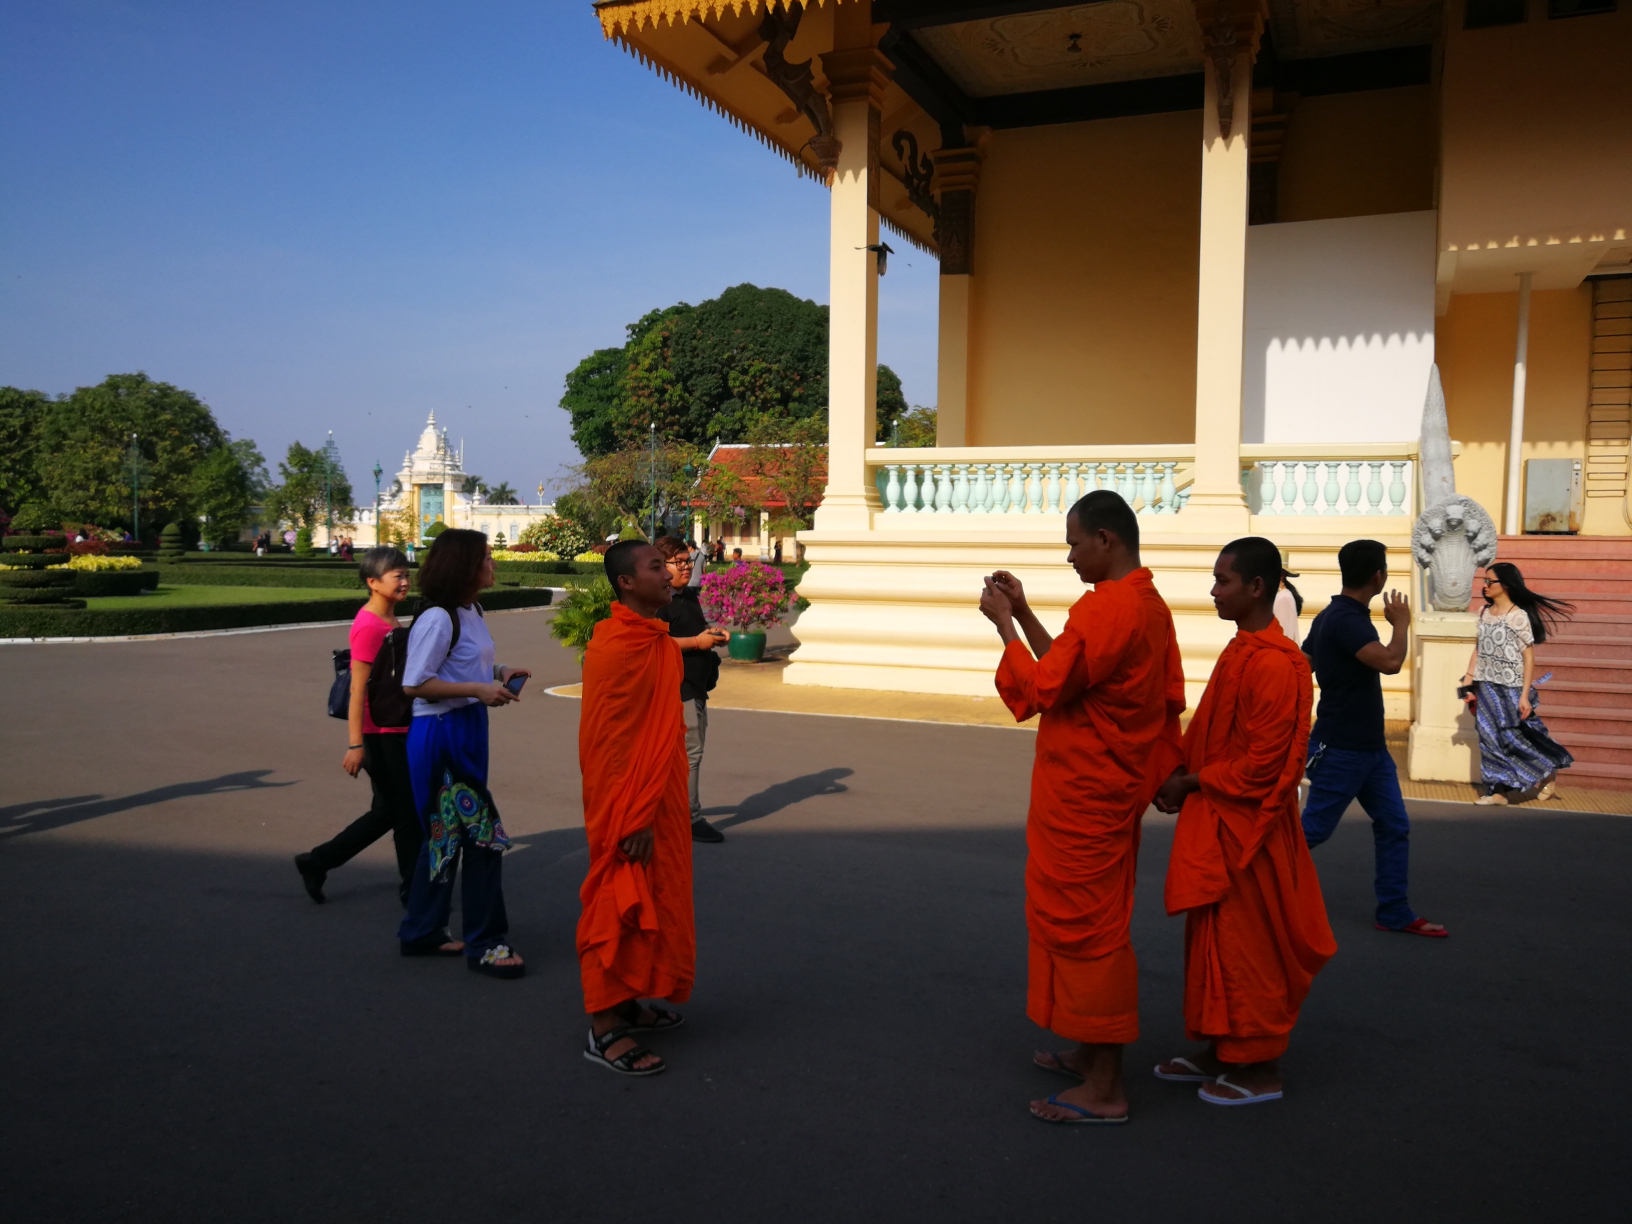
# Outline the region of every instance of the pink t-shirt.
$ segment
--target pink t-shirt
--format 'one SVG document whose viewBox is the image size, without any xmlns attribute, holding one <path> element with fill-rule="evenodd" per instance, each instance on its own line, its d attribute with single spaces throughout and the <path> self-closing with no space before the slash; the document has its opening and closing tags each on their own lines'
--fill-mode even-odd
<svg viewBox="0 0 1632 1224">
<path fill-rule="evenodd" d="M 352 661 L 373 664 L 387 635 L 398 626 L 397 620 L 381 618 L 365 608 L 360 609 L 350 629 L 349 639 Z M 372 721 L 365 694 L 363 713 L 363 730 L 365 734 L 394 733 L 407 733 L 408 727 L 379 727 Z"/>
</svg>

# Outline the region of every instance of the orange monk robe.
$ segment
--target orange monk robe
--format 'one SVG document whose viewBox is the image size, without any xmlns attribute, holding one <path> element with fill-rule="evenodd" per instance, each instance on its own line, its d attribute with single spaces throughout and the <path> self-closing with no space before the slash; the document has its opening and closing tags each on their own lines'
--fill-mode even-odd
<svg viewBox="0 0 1632 1224">
<path fill-rule="evenodd" d="M 1129 936 L 1141 815 L 1180 757 L 1179 713 L 1184 709 L 1184 683 L 1172 618 L 1147 569 L 1137 569 L 1121 580 L 1100 582 L 1073 606 L 1064 629 L 1041 660 L 1034 660 L 1023 641 L 1008 643 L 997 674 L 998 692 L 1019 721 L 1041 713 L 1027 826 L 1026 914 L 1030 941 L 1027 1014 L 1035 1023 L 1071 1040 L 1098 1043 L 1131 1043 L 1138 1035 L 1137 963 Z"/>
<path fill-rule="evenodd" d="M 1189 795 L 1177 820 L 1166 885 L 1167 912 L 1186 914 L 1184 1019 L 1189 1039 L 1215 1041 L 1220 1060 L 1241 1065 L 1281 1056 L 1315 975 L 1336 950 L 1317 877 L 1300 824 L 1298 794 L 1309 733 L 1312 684 L 1308 661 L 1274 621 L 1257 633 L 1238 632 L 1221 655 L 1185 738 L 1186 769 L 1200 776 L 1200 790 Z"/>
<path fill-rule="evenodd" d="M 604 1011 L 636 997 L 686 1001 L 694 981 L 695 956 L 688 767 L 680 692 L 682 657 L 663 620 L 644 618 L 615 602 L 610 619 L 597 624 L 585 656 L 580 732 L 580 759 L 590 866 L 580 892 L 583 911 L 576 931 L 586 1012 Z M 650 825 L 654 831 L 654 851 L 649 865 L 628 861 L 617 848 L 624 839 Z"/>
</svg>

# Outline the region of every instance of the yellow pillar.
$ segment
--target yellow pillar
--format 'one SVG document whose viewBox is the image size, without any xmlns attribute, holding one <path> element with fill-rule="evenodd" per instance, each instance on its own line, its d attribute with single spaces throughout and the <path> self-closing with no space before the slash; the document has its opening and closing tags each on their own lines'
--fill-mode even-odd
<svg viewBox="0 0 1632 1224">
<path fill-rule="evenodd" d="M 828 483 L 815 519 L 817 530 L 867 530 L 877 497 L 867 478 L 863 451 L 875 444 L 878 280 L 876 252 L 866 249 L 879 243 L 878 197 L 881 174 L 878 159 L 880 110 L 889 64 L 873 45 L 869 4 L 849 3 L 834 8 L 836 49 L 820 58 L 829 83 L 834 135 L 842 145 L 830 185 L 830 318 Z"/>
<path fill-rule="evenodd" d="M 1248 219 L 1252 65 L 1263 22 L 1262 0 L 1197 0 L 1196 9 L 1205 44 L 1201 199 L 1194 486 L 1184 513 L 1196 527 L 1245 532 L 1249 519 L 1240 476 L 1246 241 Z"/>
<path fill-rule="evenodd" d="M 938 228 L 940 249 L 938 362 L 937 373 L 937 446 L 968 446 L 968 394 L 975 196 L 982 157 L 975 147 L 941 149 L 932 155 L 935 167 L 932 189 L 938 200 L 940 211 Z"/>
</svg>

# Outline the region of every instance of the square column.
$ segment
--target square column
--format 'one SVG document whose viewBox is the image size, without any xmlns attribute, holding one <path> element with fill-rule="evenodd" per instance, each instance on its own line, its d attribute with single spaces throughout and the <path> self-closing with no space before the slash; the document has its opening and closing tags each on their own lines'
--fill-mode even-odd
<svg viewBox="0 0 1632 1224">
<path fill-rule="evenodd" d="M 830 292 L 829 425 L 828 483 L 815 519 L 817 530 L 867 530 L 877 498 L 867 481 L 864 451 L 875 444 L 878 282 L 876 248 L 879 243 L 879 125 L 889 62 L 870 44 L 859 49 L 835 50 L 821 57 L 828 80 L 834 135 L 840 146 L 836 168 L 830 178 Z"/>
<path fill-rule="evenodd" d="M 1205 49 L 1196 378 L 1195 481 L 1184 513 L 1194 526 L 1245 532 L 1249 514 L 1241 487 L 1240 456 L 1242 411 L 1246 241 L 1249 209 L 1249 149 L 1252 66 L 1265 17 L 1261 0 L 1197 0 L 1196 11 Z"/>
<path fill-rule="evenodd" d="M 970 313 L 971 306 L 975 197 L 981 162 L 980 152 L 974 147 L 943 148 L 932 154 L 935 170 L 931 188 L 939 203 L 938 238 L 940 253 L 938 354 L 937 373 L 937 446 L 968 446 L 968 405 Z"/>
</svg>

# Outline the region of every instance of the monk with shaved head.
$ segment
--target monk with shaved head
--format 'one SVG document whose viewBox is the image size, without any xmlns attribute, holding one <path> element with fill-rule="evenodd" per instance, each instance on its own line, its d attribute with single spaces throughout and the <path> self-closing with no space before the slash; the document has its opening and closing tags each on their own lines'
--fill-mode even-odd
<svg viewBox="0 0 1632 1224">
<path fill-rule="evenodd" d="M 1166 908 L 1186 916 L 1184 1018 L 1187 1038 L 1207 1044 L 1203 1050 L 1158 1065 L 1154 1073 L 1163 1080 L 1197 1083 L 1201 1100 L 1220 1106 L 1241 1106 L 1276 1100 L 1284 1095 L 1279 1063 L 1314 977 L 1336 950 L 1316 873 L 1300 826 L 1298 792 L 1310 730 L 1312 687 L 1310 666 L 1299 648 L 1282 632 L 1272 609 L 1283 568 L 1278 547 L 1259 536 L 1227 543 L 1215 563 L 1212 596 L 1219 617 L 1237 624 L 1237 632 L 1222 652 L 1184 739 L 1184 762 L 1162 786 L 1154 802 L 1161 811 L 1178 814 L 1166 883 Z"/>
<path fill-rule="evenodd" d="M 1002 570 L 987 579 L 980 610 L 996 625 L 1005 649 L 996 679 L 999 694 L 1019 721 L 1041 714 L 1027 823 L 1026 914 L 1030 940 L 1027 1014 L 1035 1023 L 1079 1044 L 1063 1052 L 1038 1051 L 1033 1062 L 1047 1070 L 1082 1081 L 1030 1107 L 1044 1121 L 1069 1124 L 1124 1124 L 1130 1115 L 1121 1077 L 1123 1045 L 1138 1038 L 1138 967 L 1129 935 L 1141 817 L 1158 786 L 1179 759 L 1179 715 L 1185 706 L 1183 677 L 1171 613 L 1139 560 L 1139 528 L 1133 510 L 1115 492 L 1100 489 L 1079 500 L 1066 517 L 1067 558 L 1079 580 L 1094 586 L 1073 605 L 1060 636 L 1050 637 L 1028 605 L 1020 581 Z"/>
<path fill-rule="evenodd" d="M 688 760 L 680 695 L 682 652 L 658 613 L 670 602 L 670 577 L 660 550 L 642 541 L 620 541 L 607 551 L 604 569 L 617 597 L 610 617 L 597 625 L 584 659 L 579 749 L 590 866 L 581 890 L 582 913 L 576 936 L 586 1010 L 592 1019 L 584 1058 L 623 1076 L 650 1076 L 666 1069 L 666 1062 L 632 1035 L 677 1027 L 683 1020 L 678 1012 L 641 1002 L 652 997 L 683 1003 L 691 993 L 695 962 Z"/>
</svg>

